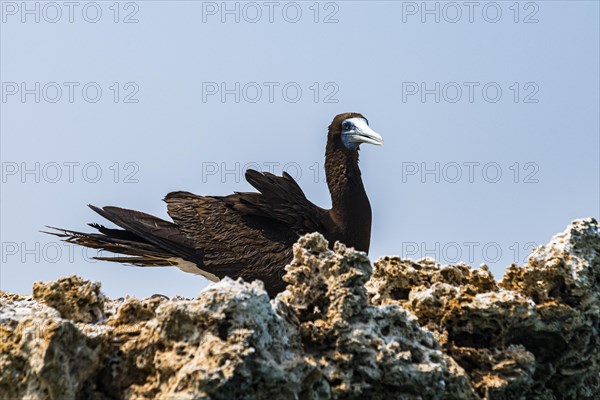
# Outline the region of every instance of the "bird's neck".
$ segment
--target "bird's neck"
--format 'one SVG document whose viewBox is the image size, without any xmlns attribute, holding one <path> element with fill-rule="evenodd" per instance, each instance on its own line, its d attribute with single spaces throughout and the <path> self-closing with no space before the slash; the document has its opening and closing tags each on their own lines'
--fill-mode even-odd
<svg viewBox="0 0 600 400">
<path fill-rule="evenodd" d="M 340 239 L 348 245 L 363 251 L 368 251 L 371 226 L 371 207 L 364 188 L 358 163 L 358 150 L 350 151 L 341 146 L 328 143 L 326 154 L 325 170 L 328 185 L 332 199 L 332 215 L 344 229 Z"/>
<path fill-rule="evenodd" d="M 361 177 L 361 173 L 358 164 L 358 151 L 349 151 L 338 147 L 336 148 L 328 148 L 326 156 L 325 168 L 327 183 L 331 193 L 333 209 L 340 212 L 344 212 L 352 208 L 352 206 L 358 198 L 366 195 Z"/>
</svg>

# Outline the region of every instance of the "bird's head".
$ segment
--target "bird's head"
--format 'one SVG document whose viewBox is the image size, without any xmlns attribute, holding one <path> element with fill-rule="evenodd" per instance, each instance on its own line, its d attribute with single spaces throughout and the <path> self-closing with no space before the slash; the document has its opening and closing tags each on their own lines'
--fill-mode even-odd
<svg viewBox="0 0 600 400">
<path fill-rule="evenodd" d="M 357 150 L 361 143 L 366 143 L 376 145 L 383 145 L 383 139 L 380 135 L 369 127 L 368 120 L 362 115 L 358 113 L 344 113 L 336 116 L 329 127 L 329 141 L 336 144 L 342 144 L 347 150 Z"/>
</svg>

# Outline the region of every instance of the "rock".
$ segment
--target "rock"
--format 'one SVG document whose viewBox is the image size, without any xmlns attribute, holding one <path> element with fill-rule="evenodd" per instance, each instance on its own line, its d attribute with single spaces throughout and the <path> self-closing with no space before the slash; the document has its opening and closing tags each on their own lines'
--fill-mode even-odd
<svg viewBox="0 0 600 400">
<path fill-rule="evenodd" d="M 524 266 L 510 265 L 501 283 L 496 282 L 485 265 L 475 270 L 464 264 L 442 265 L 430 259 L 415 261 L 386 256 L 371 265 L 365 254 L 336 243 L 332 251 L 320 234 L 305 235 L 294 247 L 294 258 L 286 272 L 287 290 L 271 301 L 260 281 L 249 283 L 227 278 L 203 290 L 196 299 L 154 297 L 110 300 L 100 292 L 100 285 L 72 276 L 54 282 L 34 284 L 33 297 L 0 292 L 0 393 L 7 398 L 46 399 L 88 399 L 99 400 L 119 398 L 152 399 L 479 399 L 591 399 L 599 397 L 599 348 L 600 234 L 595 219 L 575 220 L 564 233 L 556 236 L 548 245 L 537 248 Z"/>
<path fill-rule="evenodd" d="M 70 276 L 54 282 L 45 283 L 39 282 L 34 283 L 33 290 L 33 299 L 40 301 L 60 312 L 62 318 L 71 320 L 75 322 L 93 323 L 101 321 L 104 317 L 104 305 L 105 297 L 100 291 L 100 284 L 83 280 L 82 278 L 75 276 Z"/>
<path fill-rule="evenodd" d="M 541 399 L 600 399 L 600 256 L 600 234 L 597 222 L 591 218 L 574 221 L 563 233 L 555 236 L 549 244 L 536 248 L 524 266 L 511 265 L 498 286 L 485 265 L 474 271 L 462 265 L 441 265 L 430 259 L 415 261 L 385 257 L 376 262 L 372 279 L 367 284 L 371 301 L 375 304 L 397 304 L 413 312 L 418 318 L 420 324 L 434 331 L 444 352 L 456 360 L 466 371 L 477 394 L 483 398 L 504 399 L 530 398 Z"/>
<path fill-rule="evenodd" d="M 4 399 L 65 399 L 76 398 L 84 388 L 85 382 L 96 374 L 101 366 L 103 344 L 108 340 L 105 327 L 80 324 L 61 318 L 58 311 L 32 298 L 12 295 L 0 291 L 0 392 Z"/>
<path fill-rule="evenodd" d="M 365 253 L 347 249 L 343 244 L 336 243 L 333 252 L 327 248 L 327 243 L 319 233 L 302 237 L 294 248 L 294 259 L 289 267 L 285 279 L 289 286 L 276 300 L 284 305 L 293 317 L 301 336 L 304 359 L 319 367 L 333 398 L 359 398 L 380 399 L 401 395 L 404 399 L 437 398 L 475 398 L 462 369 L 450 358 L 443 353 L 430 332 L 419 327 L 415 317 L 398 305 L 375 306 L 368 303 L 365 285 L 371 274 L 371 265 Z"/>
</svg>

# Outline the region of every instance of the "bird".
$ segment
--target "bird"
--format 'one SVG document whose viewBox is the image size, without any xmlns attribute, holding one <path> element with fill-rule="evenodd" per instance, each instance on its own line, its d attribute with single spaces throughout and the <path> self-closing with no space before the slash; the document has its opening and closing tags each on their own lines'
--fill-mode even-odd
<svg viewBox="0 0 600 400">
<path fill-rule="evenodd" d="M 52 231 L 46 233 L 61 237 L 66 242 L 119 254 L 115 257 L 95 257 L 96 259 L 144 267 L 160 267 L 175 266 L 186 272 L 201 275 L 215 283 L 227 276 L 233 279 L 241 278 L 245 281 L 261 280 L 269 296 L 273 298 L 287 287 L 283 279 L 285 268 L 293 259 L 293 244 L 305 233 L 320 232 L 331 245 L 338 241 L 357 250 L 368 253 L 370 245 L 372 210 L 363 184 L 359 167 L 359 145 L 364 144 L 383 145 L 383 138 L 369 126 L 368 120 L 360 113 L 349 112 L 336 115 L 328 128 L 325 156 L 325 170 L 326 180 L 331 196 L 331 209 L 322 208 L 309 201 L 296 181 L 285 171 L 281 176 L 249 169 L 245 171 L 245 178 L 258 192 L 237 192 L 224 196 L 203 196 L 183 191 L 169 192 L 164 199 L 171 222 L 139 211 L 111 206 L 99 207 L 88 205 L 95 212 L 118 227 L 117 229 L 94 223 L 88 224 L 98 232 L 87 233 L 48 226 Z"/>
</svg>

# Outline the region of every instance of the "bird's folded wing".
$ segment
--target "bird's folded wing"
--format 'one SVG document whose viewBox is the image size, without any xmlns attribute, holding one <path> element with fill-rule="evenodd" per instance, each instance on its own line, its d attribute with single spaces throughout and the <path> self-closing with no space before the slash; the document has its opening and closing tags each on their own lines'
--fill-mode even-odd
<svg viewBox="0 0 600 400">
<path fill-rule="evenodd" d="M 283 267 L 291 258 L 291 246 L 297 239 L 297 235 L 290 229 L 279 223 L 255 216 L 246 216 L 235 210 L 224 202 L 224 197 L 214 196 L 201 196 L 186 192 L 171 192 L 164 199 L 168 207 L 168 212 L 181 233 L 193 242 L 193 247 L 203 252 L 203 265 L 212 268 L 213 273 L 219 276 L 224 274 L 233 278 L 242 277 L 249 281 L 272 275 L 275 268 L 279 274 L 283 272 Z"/>
<path fill-rule="evenodd" d="M 285 172 L 280 177 L 269 173 L 263 173 L 253 170 L 247 170 L 245 175 L 248 182 L 261 193 L 236 192 L 235 194 L 224 197 L 223 200 L 230 206 L 242 214 L 260 216 L 275 220 L 287 226 L 299 235 L 322 230 L 326 215 L 326 211 L 308 200 L 302 190 L 293 178 Z"/>
</svg>

